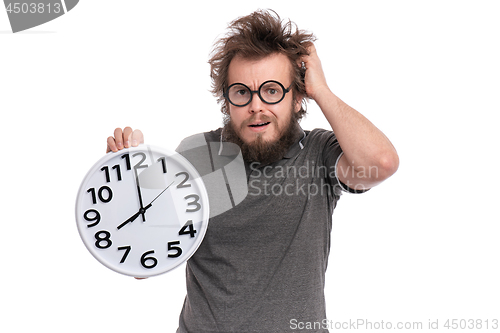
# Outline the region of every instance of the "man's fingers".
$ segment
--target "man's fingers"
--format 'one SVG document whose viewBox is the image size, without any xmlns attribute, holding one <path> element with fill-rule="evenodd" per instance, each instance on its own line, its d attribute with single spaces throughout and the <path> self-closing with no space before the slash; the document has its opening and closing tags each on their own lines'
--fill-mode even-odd
<svg viewBox="0 0 500 333">
<path fill-rule="evenodd" d="M 125 127 L 123 131 L 123 140 L 124 140 L 123 144 L 125 148 L 127 148 L 131 147 L 131 142 L 132 132 L 133 134 L 132 128 L 128 127 Z"/>
<path fill-rule="evenodd" d="M 114 137 L 111 136 L 107 138 L 107 148 L 106 153 L 107 153 L 111 151 L 115 152 L 119 150 L 117 149 Z"/>
<path fill-rule="evenodd" d="M 116 128 L 114 131 L 114 136 L 107 137 L 107 148 L 106 153 L 111 151 L 116 152 L 124 148 L 136 147 L 137 146 L 144 143 L 144 136 L 141 130 L 134 130 L 130 127 L 126 127 L 122 130 L 121 128 Z"/>
<path fill-rule="evenodd" d="M 131 139 L 131 145 L 134 147 L 138 146 L 139 144 L 143 144 L 144 142 L 144 138 L 143 133 L 139 130 L 137 129 L 132 132 Z"/>
<path fill-rule="evenodd" d="M 114 131 L 114 139 L 116 148 L 119 150 L 123 148 L 123 141 L 122 132 L 121 128 L 116 128 Z"/>
</svg>

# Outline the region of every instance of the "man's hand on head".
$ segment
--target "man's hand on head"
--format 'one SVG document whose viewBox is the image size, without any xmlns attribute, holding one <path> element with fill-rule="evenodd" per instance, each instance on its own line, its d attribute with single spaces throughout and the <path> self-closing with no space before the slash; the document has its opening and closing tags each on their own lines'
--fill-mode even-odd
<svg viewBox="0 0 500 333">
<path fill-rule="evenodd" d="M 299 60 L 298 64 L 299 68 L 301 66 L 305 67 L 305 77 L 304 79 L 307 96 L 315 100 L 325 91 L 330 92 L 328 87 L 323 69 L 314 44 L 312 44 L 308 47 L 309 55 L 303 57 Z"/>
<path fill-rule="evenodd" d="M 138 146 L 140 144 L 144 143 L 144 135 L 139 129 L 133 130 L 129 127 L 125 127 L 123 130 L 120 128 L 116 128 L 114 132 L 114 136 L 107 137 L 107 148 L 106 153 L 111 151 L 116 152 L 125 148 L 134 147 Z"/>
</svg>

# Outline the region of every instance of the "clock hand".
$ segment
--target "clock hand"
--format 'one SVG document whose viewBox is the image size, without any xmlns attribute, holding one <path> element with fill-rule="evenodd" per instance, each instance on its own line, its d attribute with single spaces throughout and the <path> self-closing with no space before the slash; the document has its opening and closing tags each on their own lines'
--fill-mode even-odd
<svg viewBox="0 0 500 333">
<path fill-rule="evenodd" d="M 138 212 L 125 221 L 117 227 L 118 230 L 122 228 L 127 224 L 132 222 L 136 219 L 137 219 L 139 215 L 144 215 L 147 209 L 150 209 L 148 208 L 152 207 L 152 203 L 162 194 L 175 182 L 173 180 L 172 183 L 171 183 L 160 193 L 145 207 L 141 208 Z"/>
<path fill-rule="evenodd" d="M 142 208 L 135 214 L 128 219 L 117 227 L 118 230 L 122 228 L 127 224 L 133 222 L 136 218 L 137 220 L 138 216 L 142 214 L 143 215 L 147 209 L 148 209 L 152 206 L 151 204 L 147 206 L 143 208 Z"/>
<path fill-rule="evenodd" d="M 169 188 L 175 181 L 173 181 L 163 190 L 149 203 L 148 208 L 149 208 L 154 201 Z"/>
<path fill-rule="evenodd" d="M 142 211 L 144 208 L 142 199 L 142 195 L 141 193 L 139 179 L 137 169 L 134 167 L 136 178 L 136 183 L 137 187 L 138 195 L 139 200 L 141 209 Z M 145 217 L 144 213 L 141 213 L 143 222 L 145 222 Z"/>
</svg>

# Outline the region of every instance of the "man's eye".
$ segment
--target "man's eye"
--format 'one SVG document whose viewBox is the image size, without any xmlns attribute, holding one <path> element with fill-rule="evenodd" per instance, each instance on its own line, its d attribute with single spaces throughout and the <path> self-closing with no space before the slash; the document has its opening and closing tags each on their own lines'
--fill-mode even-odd
<svg viewBox="0 0 500 333">
<path fill-rule="evenodd" d="M 279 92 L 275 89 L 268 89 L 267 93 L 270 95 L 273 95 L 278 93 Z"/>
<path fill-rule="evenodd" d="M 247 92 L 245 89 L 241 89 L 241 90 L 236 91 L 236 94 L 240 96 L 243 96 L 248 93 Z"/>
</svg>

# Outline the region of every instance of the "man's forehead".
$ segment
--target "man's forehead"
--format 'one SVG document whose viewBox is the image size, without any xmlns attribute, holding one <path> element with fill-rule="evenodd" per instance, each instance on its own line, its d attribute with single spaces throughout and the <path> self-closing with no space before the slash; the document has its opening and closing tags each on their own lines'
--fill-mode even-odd
<svg viewBox="0 0 500 333">
<path fill-rule="evenodd" d="M 250 58 L 240 55 L 236 55 L 231 62 L 228 69 L 228 78 L 229 84 L 238 82 L 247 83 L 242 80 L 253 81 L 261 81 L 272 80 L 285 81 L 289 81 L 291 70 L 291 64 L 289 58 L 280 53 L 274 53 L 265 57 L 255 58 Z"/>
</svg>

